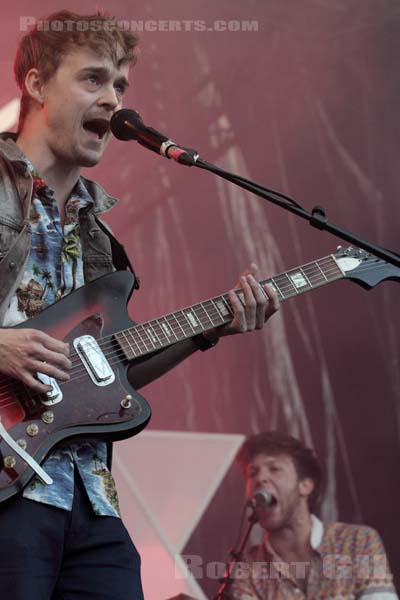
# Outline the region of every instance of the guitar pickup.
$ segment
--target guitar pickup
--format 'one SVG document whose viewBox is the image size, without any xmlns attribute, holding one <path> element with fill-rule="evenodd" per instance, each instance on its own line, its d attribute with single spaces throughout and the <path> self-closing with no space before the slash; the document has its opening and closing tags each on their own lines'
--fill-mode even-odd
<svg viewBox="0 0 400 600">
<path fill-rule="evenodd" d="M 111 384 L 115 379 L 115 375 L 107 359 L 95 338 L 89 335 L 85 335 L 74 339 L 73 344 L 81 360 L 93 382 L 99 386 L 103 386 Z"/>
<path fill-rule="evenodd" d="M 63 395 L 61 390 L 56 380 L 42 373 L 38 372 L 37 377 L 41 383 L 51 386 L 53 389 L 46 393 L 45 399 L 41 399 L 42 404 L 46 406 L 52 406 L 60 402 L 61 402 Z"/>
</svg>

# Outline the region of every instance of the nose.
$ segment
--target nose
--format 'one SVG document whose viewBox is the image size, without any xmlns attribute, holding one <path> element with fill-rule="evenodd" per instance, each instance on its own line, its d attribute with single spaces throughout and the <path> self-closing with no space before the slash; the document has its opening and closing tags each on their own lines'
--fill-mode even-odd
<svg viewBox="0 0 400 600">
<path fill-rule="evenodd" d="M 261 488 L 265 487 L 269 482 L 270 481 L 269 472 L 267 469 L 261 469 L 257 475 L 255 479 L 255 487 L 257 491 Z"/>
<path fill-rule="evenodd" d="M 106 106 L 109 110 L 113 110 L 120 104 L 120 99 L 113 85 L 110 85 L 103 89 L 102 93 L 98 100 L 98 106 Z"/>
</svg>

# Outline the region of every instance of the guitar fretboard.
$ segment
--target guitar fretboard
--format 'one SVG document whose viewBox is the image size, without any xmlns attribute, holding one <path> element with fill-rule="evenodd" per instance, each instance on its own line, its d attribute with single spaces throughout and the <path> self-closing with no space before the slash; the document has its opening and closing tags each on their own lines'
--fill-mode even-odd
<svg viewBox="0 0 400 600">
<path fill-rule="evenodd" d="M 143 323 L 115 334 L 115 337 L 128 360 L 134 359 L 163 348 L 203 332 L 213 329 L 229 322 L 233 319 L 233 311 L 227 294 L 222 294 L 186 308 Z M 343 273 L 334 256 L 331 255 L 318 260 L 290 270 L 260 282 L 263 286 L 266 282 L 275 289 L 280 301 L 283 301 L 344 277 Z M 239 298 L 243 303 L 243 294 L 241 290 L 234 290 Z"/>
</svg>

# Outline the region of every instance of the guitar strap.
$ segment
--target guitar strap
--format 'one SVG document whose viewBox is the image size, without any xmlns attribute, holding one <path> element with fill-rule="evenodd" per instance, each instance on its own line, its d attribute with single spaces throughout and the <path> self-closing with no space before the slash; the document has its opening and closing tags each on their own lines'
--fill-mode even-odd
<svg viewBox="0 0 400 600">
<path fill-rule="evenodd" d="M 128 256 L 122 244 L 116 239 L 107 225 L 96 216 L 95 217 L 96 222 L 101 230 L 107 235 L 110 240 L 112 253 L 112 262 L 117 270 L 130 270 L 134 277 L 134 289 L 139 289 L 140 285 L 140 279 L 136 274 Z M 111 472 L 112 464 L 113 446 L 111 442 L 107 442 L 107 467 Z"/>
<path fill-rule="evenodd" d="M 95 217 L 96 222 L 101 230 L 107 235 L 110 240 L 112 253 L 112 260 L 116 270 L 130 270 L 134 277 L 134 289 L 139 289 L 140 285 L 140 278 L 136 274 L 128 256 L 125 250 L 123 245 L 116 239 L 107 225 L 103 222 L 96 216 Z"/>
<path fill-rule="evenodd" d="M 29 225 L 28 221 L 24 221 L 22 228 L 20 232 L 5 255 L 2 258 L 0 262 L 0 280 L 3 284 L 0 288 L 0 327 L 9 301 L 16 288 L 19 283 L 20 277 L 18 280 L 13 276 L 16 270 L 16 266 L 23 263 L 23 257 L 28 250 L 30 240 Z"/>
</svg>

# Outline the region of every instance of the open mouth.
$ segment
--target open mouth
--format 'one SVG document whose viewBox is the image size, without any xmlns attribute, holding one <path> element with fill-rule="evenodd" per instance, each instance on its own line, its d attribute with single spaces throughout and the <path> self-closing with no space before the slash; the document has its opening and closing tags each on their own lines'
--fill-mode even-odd
<svg viewBox="0 0 400 600">
<path fill-rule="evenodd" d="M 106 119 L 102 119 L 90 119 L 83 123 L 83 128 L 88 132 L 93 134 L 97 136 L 99 140 L 102 140 L 106 133 L 109 129 L 109 123 Z"/>
<path fill-rule="evenodd" d="M 270 504 L 266 508 L 267 513 L 270 512 L 270 514 L 275 514 L 275 510 L 276 510 L 278 506 L 278 502 L 276 498 L 273 495 Z"/>
<path fill-rule="evenodd" d="M 266 490 L 260 490 L 255 493 L 251 499 L 246 503 L 250 506 L 255 509 L 263 509 L 268 510 L 269 508 L 274 507 L 278 504 L 277 500 L 273 494 Z"/>
</svg>

